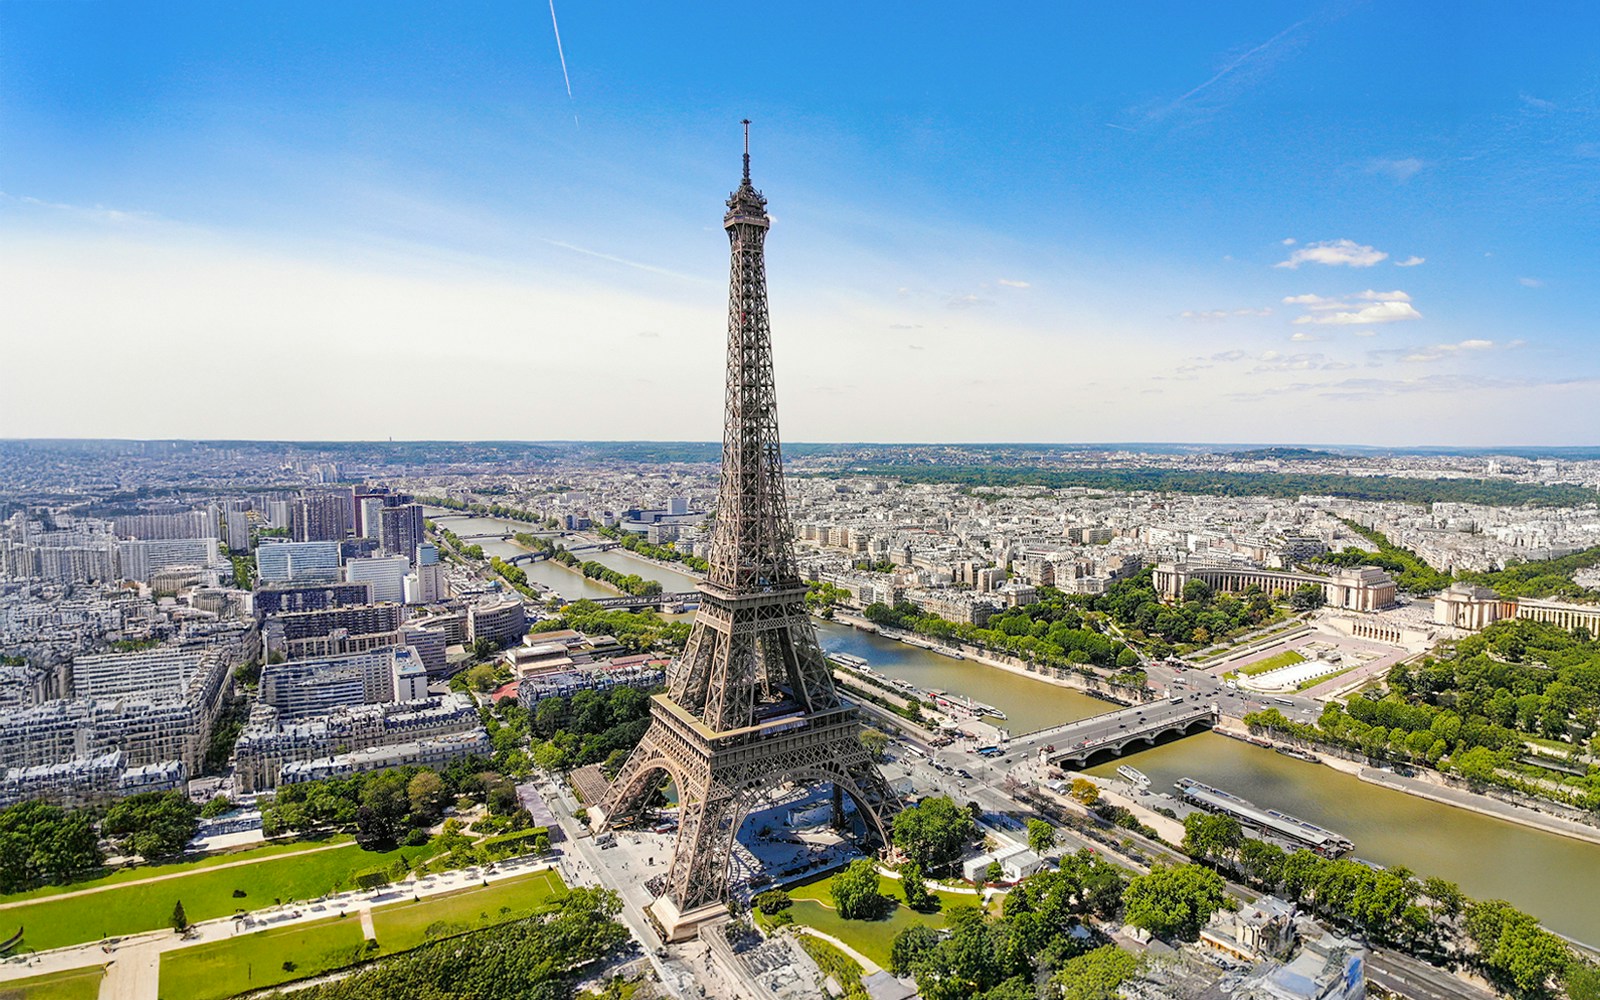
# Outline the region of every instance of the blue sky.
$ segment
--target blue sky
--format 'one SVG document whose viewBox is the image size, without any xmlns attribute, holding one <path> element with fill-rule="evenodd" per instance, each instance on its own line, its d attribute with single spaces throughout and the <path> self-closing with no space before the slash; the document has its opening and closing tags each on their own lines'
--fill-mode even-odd
<svg viewBox="0 0 1600 1000">
<path fill-rule="evenodd" d="M 769 270 L 784 433 L 791 440 L 1231 440 L 1396 444 L 1593 444 L 1600 439 L 1600 280 L 1600 9 L 1592 5 L 1175 4 L 1066 6 L 558 4 L 570 99 L 547 5 L 99 3 L 7 2 L 0 4 L 0 319 L 8 361 L 0 434 L 228 437 L 716 438 L 727 259 L 720 202 L 737 178 L 740 117 L 753 118 L 754 173 L 772 202 Z"/>
</svg>

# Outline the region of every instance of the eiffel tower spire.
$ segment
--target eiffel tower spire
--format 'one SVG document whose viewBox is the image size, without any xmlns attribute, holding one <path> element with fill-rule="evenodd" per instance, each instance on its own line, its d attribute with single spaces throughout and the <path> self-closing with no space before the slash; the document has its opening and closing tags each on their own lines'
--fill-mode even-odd
<svg viewBox="0 0 1600 1000">
<path fill-rule="evenodd" d="M 782 471 L 764 260 L 764 241 L 770 226 L 765 197 L 751 184 L 747 120 L 742 181 L 727 200 L 724 227 L 731 243 L 724 432 L 719 500 L 700 608 L 684 651 L 668 670 L 668 693 L 654 698 L 651 726 L 596 811 L 602 825 L 629 817 L 667 774 L 677 782 L 682 813 L 668 887 L 668 922 L 726 899 L 734 833 L 751 808 L 778 787 L 830 783 L 856 803 L 869 835 L 887 844 L 884 817 L 899 806 L 861 746 L 855 707 L 840 700 L 804 604 L 806 589 L 796 567 Z"/>
</svg>

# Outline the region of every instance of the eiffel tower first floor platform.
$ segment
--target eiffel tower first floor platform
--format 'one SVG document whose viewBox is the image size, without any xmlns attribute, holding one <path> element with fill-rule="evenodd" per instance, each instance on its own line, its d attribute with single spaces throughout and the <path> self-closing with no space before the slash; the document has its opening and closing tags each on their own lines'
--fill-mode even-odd
<svg viewBox="0 0 1600 1000">
<path fill-rule="evenodd" d="M 785 713 L 739 729 L 717 733 L 662 693 L 653 697 L 650 728 L 618 774 L 604 800 L 590 809 L 591 824 L 596 831 L 630 822 L 645 810 L 667 776 L 677 785 L 680 823 L 665 892 L 651 909 L 670 940 L 691 936 L 697 923 L 725 912 L 735 838 L 743 821 L 779 788 L 832 784 L 838 798 L 849 797 L 864 822 L 869 840 L 888 846 L 888 822 L 901 806 L 859 739 L 860 726 L 855 707 L 847 704 L 810 714 Z"/>
</svg>

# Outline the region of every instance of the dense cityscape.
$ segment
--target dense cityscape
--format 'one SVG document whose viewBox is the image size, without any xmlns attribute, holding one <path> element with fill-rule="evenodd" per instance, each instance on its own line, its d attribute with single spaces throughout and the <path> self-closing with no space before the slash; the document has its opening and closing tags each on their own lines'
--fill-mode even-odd
<svg viewBox="0 0 1600 1000">
<path fill-rule="evenodd" d="M 1594 234 L 1594 11 L 1514 17 L 1349 6 L 1194 9 L 977 11 L 630 9 L 444 8 L 133 8 L 0 4 L 7 160 L 0 414 L 0 1000 L 809 1000 L 1600 1000 L 1600 458 L 1593 394 Z"/>
</svg>

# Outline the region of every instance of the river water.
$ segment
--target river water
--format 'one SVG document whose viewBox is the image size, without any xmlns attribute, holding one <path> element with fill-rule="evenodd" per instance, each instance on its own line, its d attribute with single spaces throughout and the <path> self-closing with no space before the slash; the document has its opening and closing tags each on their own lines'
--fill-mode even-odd
<svg viewBox="0 0 1600 1000">
<path fill-rule="evenodd" d="M 1130 764 L 1148 775 L 1156 789 L 1169 789 L 1180 777 L 1192 777 L 1339 832 L 1356 843 L 1355 856 L 1388 866 L 1404 865 L 1421 875 L 1435 875 L 1455 881 L 1473 898 L 1502 898 L 1539 917 L 1550 929 L 1600 946 L 1600 846 L 1550 834 L 1374 785 L 1324 766 L 1300 761 L 1220 735 L 1207 733 L 1166 744 L 1091 770 L 1109 777 L 1120 763 Z M 825 650 L 860 656 L 881 674 L 972 698 L 1006 711 L 1010 730 L 1018 734 L 1106 712 L 1112 706 L 1073 690 L 967 660 L 958 660 L 832 622 L 817 623 L 818 638 Z M 619 570 L 659 581 L 668 592 L 692 590 L 696 577 L 639 559 L 621 549 L 584 555 Z M 569 598 L 616 596 L 613 591 L 555 564 L 539 562 L 525 565 L 529 578 L 551 586 Z M 482 518 L 446 521 L 446 526 L 461 535 L 523 525 Z M 524 551 L 513 543 L 483 538 L 484 551 L 506 558 Z"/>
</svg>

